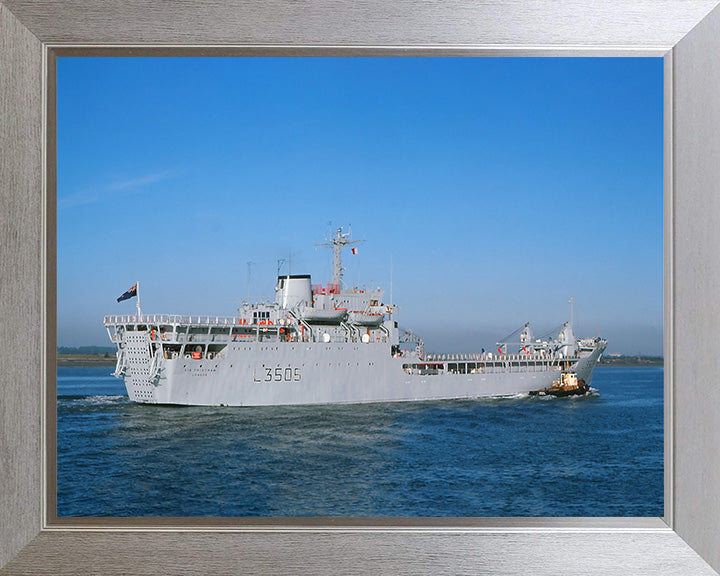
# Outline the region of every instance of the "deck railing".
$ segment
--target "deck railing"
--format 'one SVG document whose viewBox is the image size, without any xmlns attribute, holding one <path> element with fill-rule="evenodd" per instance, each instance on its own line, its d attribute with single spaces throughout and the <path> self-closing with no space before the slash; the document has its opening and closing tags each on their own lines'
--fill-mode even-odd
<svg viewBox="0 0 720 576">
<path fill-rule="evenodd" d="M 115 315 L 105 316 L 103 320 L 104 325 L 123 324 L 168 324 L 199 325 L 207 326 L 212 325 L 231 326 L 239 323 L 240 318 L 236 316 L 234 317 L 195 315 L 186 316 L 178 315 L 154 314 L 143 314 L 141 315 Z"/>
<path fill-rule="evenodd" d="M 488 353 L 462 353 L 452 354 L 430 353 L 423 356 L 424 361 L 464 362 L 469 361 L 494 362 L 515 362 L 528 363 L 542 361 L 576 361 L 580 358 L 577 356 L 561 356 L 554 353 L 542 354 L 538 353 L 532 354 L 501 354 L 503 355 Z"/>
</svg>

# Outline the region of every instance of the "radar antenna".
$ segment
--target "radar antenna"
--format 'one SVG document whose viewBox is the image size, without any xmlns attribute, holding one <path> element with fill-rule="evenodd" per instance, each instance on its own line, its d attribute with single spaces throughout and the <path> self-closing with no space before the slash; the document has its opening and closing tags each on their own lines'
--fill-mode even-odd
<svg viewBox="0 0 720 576">
<path fill-rule="evenodd" d="M 349 240 L 350 233 L 342 233 L 342 228 L 338 228 L 335 237 L 329 238 L 327 242 L 316 244 L 316 246 L 324 246 L 333 248 L 334 263 L 333 268 L 333 283 L 341 287 L 342 278 L 342 274 L 345 269 L 342 265 L 341 260 L 341 251 L 344 246 L 356 244 L 366 241 L 364 239 L 358 240 Z"/>
</svg>

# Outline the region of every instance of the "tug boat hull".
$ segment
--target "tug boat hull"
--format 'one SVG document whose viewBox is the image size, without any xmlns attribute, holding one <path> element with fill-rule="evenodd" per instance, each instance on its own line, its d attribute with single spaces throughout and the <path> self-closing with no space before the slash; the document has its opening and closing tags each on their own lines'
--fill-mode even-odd
<svg viewBox="0 0 720 576">
<path fill-rule="evenodd" d="M 577 373 L 563 373 L 559 380 L 553 382 L 551 386 L 547 388 L 530 392 L 530 395 L 535 395 L 542 396 L 549 395 L 557 397 L 566 397 L 570 396 L 583 395 L 588 393 L 590 389 L 589 385 L 581 378 L 577 379 Z"/>
</svg>

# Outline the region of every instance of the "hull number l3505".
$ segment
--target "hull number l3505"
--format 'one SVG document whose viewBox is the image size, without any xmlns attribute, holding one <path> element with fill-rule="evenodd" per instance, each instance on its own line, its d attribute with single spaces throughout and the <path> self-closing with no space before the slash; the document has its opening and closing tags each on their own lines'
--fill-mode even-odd
<svg viewBox="0 0 720 576">
<path fill-rule="evenodd" d="M 266 381 L 264 382 L 278 381 L 284 381 L 288 382 L 292 381 L 297 382 L 301 381 L 301 370 L 297 367 L 294 368 L 290 367 L 275 367 L 275 368 L 263 366 L 262 370 L 264 371 L 264 379 L 260 380 L 255 376 L 255 382 Z"/>
</svg>

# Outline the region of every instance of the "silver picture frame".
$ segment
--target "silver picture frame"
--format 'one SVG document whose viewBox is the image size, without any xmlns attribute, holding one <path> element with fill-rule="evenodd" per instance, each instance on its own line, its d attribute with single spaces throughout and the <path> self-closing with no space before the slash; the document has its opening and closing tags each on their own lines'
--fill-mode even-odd
<svg viewBox="0 0 720 576">
<path fill-rule="evenodd" d="M 714 334 L 720 323 L 720 253 L 715 215 L 720 212 L 720 35 L 720 11 L 715 0 L 620 1 L 608 3 L 505 0 L 493 1 L 305 2 L 217 0 L 202 3 L 125 0 L 46 2 L 0 0 L 0 288 L 0 342 L 5 356 L 0 377 L 0 574 L 156 573 L 411 574 L 425 573 L 542 574 L 715 574 L 720 565 L 720 419 Z M 213 519 L 92 520 L 63 523 L 53 516 L 54 401 L 45 384 L 55 369 L 54 136 L 54 58 L 74 52 L 87 55 L 118 49 L 132 53 L 202 54 L 213 52 L 309 55 L 658 56 L 665 59 L 665 516 L 661 519 L 281 519 L 231 520 Z"/>
</svg>

